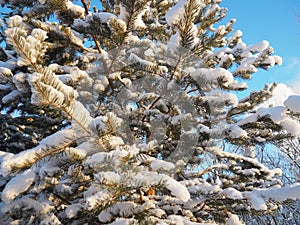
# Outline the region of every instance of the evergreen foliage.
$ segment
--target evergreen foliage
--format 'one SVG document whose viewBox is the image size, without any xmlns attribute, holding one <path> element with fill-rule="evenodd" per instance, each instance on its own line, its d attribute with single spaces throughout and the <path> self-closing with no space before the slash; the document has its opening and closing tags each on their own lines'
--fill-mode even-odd
<svg viewBox="0 0 300 225">
<path fill-rule="evenodd" d="M 48 0 L 12 1 L 0 0 L 1 4 L 11 9 L 3 18 L 1 36 L 5 46 L 0 49 L 0 65 L 1 131 L 1 203 L 0 219 L 5 224 L 115 224 L 240 224 L 257 221 L 257 215 L 276 213 L 285 202 L 299 201 L 300 185 L 293 181 L 286 185 L 281 182 L 282 171 L 274 166 L 266 165 L 260 161 L 257 150 L 269 143 L 280 147 L 288 141 L 295 143 L 295 138 L 300 135 L 299 110 L 293 103 L 300 104 L 300 96 L 287 99 L 284 106 L 260 107 L 261 103 L 271 97 L 276 84 L 266 85 L 264 89 L 250 93 L 249 97 L 239 100 L 236 93 L 248 88 L 246 83 L 258 69 L 268 69 L 281 63 L 281 58 L 273 54 L 273 49 L 267 41 L 247 46 L 242 40 L 242 31 L 233 32 L 234 18 L 224 25 L 220 25 L 228 9 L 221 7 L 221 0 L 102 0 L 99 9 L 84 0 L 80 2 Z"/>
</svg>

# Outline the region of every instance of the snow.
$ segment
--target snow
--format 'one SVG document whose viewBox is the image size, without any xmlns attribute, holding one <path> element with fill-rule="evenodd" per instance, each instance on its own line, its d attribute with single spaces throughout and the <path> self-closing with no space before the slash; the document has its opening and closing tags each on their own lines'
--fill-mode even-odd
<svg viewBox="0 0 300 225">
<path fill-rule="evenodd" d="M 293 89 L 287 86 L 286 84 L 281 83 L 276 86 L 272 93 L 272 97 L 270 98 L 266 101 L 260 104 L 258 107 L 264 107 L 266 108 L 270 106 L 284 106 L 284 103 L 287 98 L 292 95 L 299 95 L 300 93 Z"/>
<path fill-rule="evenodd" d="M 168 25 L 172 25 L 177 23 L 177 22 L 183 18 L 184 12 L 184 6 L 187 2 L 187 0 L 179 0 L 176 5 L 175 5 L 167 12 L 165 16 L 167 21 Z"/>
<path fill-rule="evenodd" d="M 116 203 L 116 204 L 100 212 L 100 213 L 98 216 L 99 221 L 105 223 L 109 222 L 114 216 L 115 215 L 119 215 L 125 217 L 131 216 L 133 213 L 134 209 L 137 205 L 135 203 L 131 202 L 119 202 L 121 203 Z"/>
<path fill-rule="evenodd" d="M 0 67 L 0 74 L 4 76 L 8 76 L 9 77 L 13 75 L 11 70 L 8 68 L 4 67 Z"/>
<path fill-rule="evenodd" d="M 227 198 L 234 199 L 242 199 L 243 197 L 242 193 L 235 189 L 230 187 L 231 188 L 227 188 L 222 191 L 221 194 L 224 194 Z"/>
<path fill-rule="evenodd" d="M 166 183 L 166 188 L 170 190 L 172 195 L 176 196 L 179 200 L 183 200 L 181 201 L 186 202 L 190 199 L 190 194 L 186 187 L 182 184 L 175 180 L 171 178 L 169 178 Z"/>
<path fill-rule="evenodd" d="M 269 47 L 269 42 L 265 40 L 264 40 L 260 42 L 259 43 L 250 45 L 246 48 L 242 54 L 242 57 L 244 57 L 248 55 L 248 53 L 262 52 L 264 50 Z"/>
<path fill-rule="evenodd" d="M 108 171 L 106 172 L 102 172 L 94 175 L 97 180 L 99 180 L 100 183 L 103 183 L 111 185 L 116 184 L 121 182 L 121 176 L 117 173 L 112 171 Z"/>
<path fill-rule="evenodd" d="M 50 215 L 46 215 L 48 216 L 40 222 L 40 225 L 58 225 L 62 224 L 56 216 L 52 213 Z"/>
<path fill-rule="evenodd" d="M 240 221 L 237 215 L 229 213 L 229 217 L 225 224 L 226 225 L 245 225 L 244 223 Z"/>
<path fill-rule="evenodd" d="M 256 113 L 251 114 L 243 119 L 236 124 L 240 126 L 244 125 L 248 123 L 252 123 L 256 122 L 259 118 L 266 117 L 270 118 L 273 122 L 283 126 L 281 127 L 293 136 L 297 136 L 300 135 L 300 124 L 296 121 L 292 119 L 288 118 L 287 114 L 286 113 L 286 108 L 283 106 L 275 106 L 273 107 L 263 107 L 257 108 Z M 298 106 L 295 102 L 295 100 L 300 100 L 297 96 L 293 97 L 292 95 L 292 97 L 285 101 L 284 103 L 289 110 L 289 107 L 294 107 L 295 111 L 299 110 L 299 104 Z M 232 130 L 230 135 L 233 137 L 234 136 L 239 137 L 239 135 L 243 133 L 243 132 L 238 129 L 235 129 L 234 135 L 232 135 Z M 271 100 L 270 101 L 270 102 L 274 101 L 278 103 L 278 99 L 273 98 L 275 99 Z M 283 101 L 279 100 L 279 103 Z M 264 141 L 262 140 L 257 140 L 260 141 Z M 231 125 L 234 126 L 236 125 Z"/>
<path fill-rule="evenodd" d="M 8 104 L 16 100 L 21 94 L 21 92 L 17 90 L 13 90 L 13 91 L 6 95 L 2 98 L 2 103 L 7 104 Z"/>
<path fill-rule="evenodd" d="M 262 107 L 258 109 L 257 110 L 258 119 L 260 117 L 268 116 L 274 123 L 279 123 L 285 119 L 286 117 L 286 111 L 285 107 L 281 106 L 277 106 L 273 107 L 265 108 Z"/>
<path fill-rule="evenodd" d="M 253 123 L 257 121 L 258 117 L 256 113 L 255 114 L 251 114 L 246 117 L 238 122 L 237 125 L 240 126 L 250 123 Z"/>
<path fill-rule="evenodd" d="M 214 223 L 201 223 L 191 222 L 185 218 L 181 216 L 177 215 L 169 215 L 167 219 L 171 221 L 171 224 L 182 225 L 217 225 Z"/>
<path fill-rule="evenodd" d="M 125 7 L 121 4 L 119 4 L 120 13 L 118 17 L 119 19 L 124 21 L 125 23 L 127 20 L 128 14 Z"/>
<path fill-rule="evenodd" d="M 234 124 L 233 126 L 232 124 L 228 130 L 228 134 L 229 132 L 230 137 L 235 139 L 243 137 L 247 137 L 247 132 L 238 126 L 239 125 Z"/>
<path fill-rule="evenodd" d="M 32 30 L 31 35 L 36 39 L 40 41 L 44 41 L 47 37 L 47 32 L 41 29 L 36 28 Z"/>
<path fill-rule="evenodd" d="M 149 5 L 149 2 L 146 6 L 146 8 L 139 13 L 136 17 L 134 21 L 133 27 L 136 29 L 146 28 L 146 26 L 142 18 L 143 16 L 146 12 Z"/>
<path fill-rule="evenodd" d="M 155 171 L 159 170 L 163 170 L 167 171 L 175 169 L 175 165 L 173 163 L 169 162 L 167 162 L 163 160 L 155 159 L 157 160 L 154 160 L 151 164 L 151 168 Z"/>
<path fill-rule="evenodd" d="M 236 31 L 235 32 L 228 40 L 228 44 L 232 43 L 234 40 L 241 38 L 243 34 L 242 31 L 238 30 Z"/>
<path fill-rule="evenodd" d="M 91 15 L 98 17 L 101 21 L 103 23 L 108 23 L 110 19 L 114 17 L 115 18 L 116 16 L 114 14 L 106 12 L 100 12 L 98 13 L 94 13 Z"/>
<path fill-rule="evenodd" d="M 117 220 L 111 223 L 108 224 L 110 225 L 127 225 L 136 224 L 134 219 L 117 219 Z"/>
<path fill-rule="evenodd" d="M 180 42 L 180 37 L 179 32 L 177 32 L 171 36 L 167 46 L 168 46 L 168 48 L 172 49 L 176 49 L 177 45 L 178 47 Z"/>
<path fill-rule="evenodd" d="M 190 199 L 190 194 L 188 190 L 185 185 L 164 174 L 159 174 L 156 172 L 152 172 L 144 171 L 146 172 L 142 172 L 138 173 L 133 177 L 132 186 L 136 186 L 138 187 L 142 184 L 145 186 L 155 186 L 159 184 L 164 184 L 167 189 L 171 191 L 171 194 L 177 198 L 181 201 L 186 202 Z"/>
<path fill-rule="evenodd" d="M 23 20 L 21 16 L 17 15 L 10 17 L 8 23 L 8 27 L 19 27 L 22 22 L 22 20 Z"/>
<path fill-rule="evenodd" d="M 296 113 L 300 113 L 300 95 L 290 95 L 284 102 L 285 107 L 291 111 Z"/>
<path fill-rule="evenodd" d="M 105 190 L 101 190 L 96 193 L 92 195 L 85 198 L 86 200 L 87 206 L 88 204 L 88 209 L 94 209 L 99 206 L 104 202 L 106 202 L 112 198 L 111 194 L 107 191 Z"/>
<path fill-rule="evenodd" d="M 14 156 L 14 154 L 12 153 L 1 151 L 0 152 L 0 162 L 1 164 L 4 160 L 5 161 Z"/>
<path fill-rule="evenodd" d="M 201 86 L 205 85 L 204 88 L 206 88 L 212 85 L 213 84 L 218 84 L 220 78 L 222 81 L 224 86 L 228 86 L 236 83 L 231 72 L 223 68 L 200 68 L 196 69 L 193 67 L 188 67 L 184 69 L 184 72 L 190 74 L 193 79 Z"/>
<path fill-rule="evenodd" d="M 258 194 L 254 192 L 248 192 L 244 193 L 244 196 L 250 200 L 251 208 L 255 209 L 256 210 L 267 210 L 267 206 L 265 200 Z"/>
<path fill-rule="evenodd" d="M 293 136 L 297 136 L 300 135 L 300 124 L 296 121 L 289 118 L 286 118 L 286 119 L 280 122 L 280 124 L 283 128 L 285 130 Z"/>
<path fill-rule="evenodd" d="M 221 189 L 219 185 L 212 185 L 209 183 L 204 181 L 204 182 L 201 183 L 193 186 L 188 187 L 188 189 L 191 194 L 195 194 L 199 192 L 205 194 L 210 194 L 217 193 L 221 191 Z"/>
<path fill-rule="evenodd" d="M 51 135 L 42 140 L 39 145 L 34 148 L 21 152 L 11 157 L 7 160 L 1 163 L 1 173 L 3 176 L 7 176 L 11 173 L 13 168 L 21 168 L 25 166 L 26 165 L 36 162 L 37 154 L 44 155 L 45 153 L 45 147 L 50 150 L 49 151 L 53 150 L 48 146 L 54 146 L 57 148 L 60 146 L 65 144 L 65 141 L 69 141 L 74 139 L 75 135 L 74 131 L 70 129 L 65 129 Z"/>
<path fill-rule="evenodd" d="M 15 199 L 18 196 L 22 193 L 26 191 L 32 184 L 34 181 L 36 177 L 36 175 L 35 171 L 31 169 L 27 169 L 21 174 L 19 174 L 15 177 L 10 180 L 6 185 L 3 191 L 1 196 L 3 202 L 8 203 Z"/>
<path fill-rule="evenodd" d="M 79 17 L 83 18 L 85 14 L 85 12 L 84 8 L 78 5 L 73 4 L 71 1 L 67 1 L 65 4 L 66 4 L 66 8 L 71 11 L 78 15 Z"/>
<path fill-rule="evenodd" d="M 48 214 L 52 209 L 53 211 L 54 206 L 49 204 L 49 201 L 42 201 L 40 198 L 39 201 L 38 201 L 31 198 L 27 195 L 20 198 L 18 198 L 6 205 L 1 208 L 1 211 L 5 213 L 9 212 L 10 211 L 23 210 L 25 209 L 24 205 L 25 206 L 28 211 L 29 209 L 34 213 L 37 215 L 44 215 Z"/>
<path fill-rule="evenodd" d="M 244 192 L 244 196 L 248 198 L 249 199 L 251 203 L 251 207 L 256 210 L 267 210 L 266 200 L 270 200 L 278 202 L 289 200 L 287 199 L 294 200 L 300 199 L 300 183 L 296 183 L 294 184 L 281 187 L 279 185 L 269 188 L 254 189 L 253 191 L 249 192 Z"/>
<path fill-rule="evenodd" d="M 275 55 L 271 57 L 275 60 L 275 64 L 282 65 L 282 61 L 283 61 L 281 57 L 277 55 Z"/>
</svg>

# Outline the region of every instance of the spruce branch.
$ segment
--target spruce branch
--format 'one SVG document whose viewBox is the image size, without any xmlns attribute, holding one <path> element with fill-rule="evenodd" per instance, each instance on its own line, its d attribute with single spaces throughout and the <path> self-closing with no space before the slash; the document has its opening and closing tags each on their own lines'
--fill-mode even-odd
<svg viewBox="0 0 300 225">
<path fill-rule="evenodd" d="M 94 42 L 99 53 L 100 54 L 102 54 L 102 50 L 99 42 L 96 36 L 94 35 L 92 35 L 92 38 Z M 86 1 L 87 0 L 81 0 L 82 3 L 84 7 L 85 11 L 85 15 L 88 15 L 89 11 L 89 7 Z"/>
</svg>

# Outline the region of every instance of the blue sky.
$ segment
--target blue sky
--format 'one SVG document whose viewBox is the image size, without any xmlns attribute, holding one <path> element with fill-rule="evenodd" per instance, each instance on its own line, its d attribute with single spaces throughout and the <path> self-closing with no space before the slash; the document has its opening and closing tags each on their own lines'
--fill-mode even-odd
<svg viewBox="0 0 300 225">
<path fill-rule="evenodd" d="M 285 83 L 290 86 L 300 87 L 300 0 L 252 0 L 248 1 L 244 0 L 223 0 L 221 5 L 228 8 L 228 11 L 226 21 L 232 18 L 238 19 L 234 25 L 235 30 L 240 29 L 243 33 L 243 41 L 247 44 L 253 44 L 265 40 L 269 41 L 271 46 L 275 49 L 275 54 L 281 56 L 283 59 L 283 64 L 280 66 L 276 66 L 267 71 L 260 70 L 255 74 L 250 82 L 247 82 L 250 90 L 257 90 L 263 87 L 265 83 L 273 83 L 271 82 Z"/>
</svg>

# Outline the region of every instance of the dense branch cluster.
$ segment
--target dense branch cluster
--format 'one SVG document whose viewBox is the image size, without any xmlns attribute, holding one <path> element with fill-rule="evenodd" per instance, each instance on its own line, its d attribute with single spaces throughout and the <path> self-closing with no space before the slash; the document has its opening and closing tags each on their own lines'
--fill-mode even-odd
<svg viewBox="0 0 300 225">
<path fill-rule="evenodd" d="M 260 107 L 261 103 L 271 97 L 276 84 L 266 85 L 263 90 L 253 91 L 245 99 L 238 99 L 237 92 L 248 89 L 246 83 L 258 69 L 268 69 L 281 63 L 281 58 L 273 54 L 273 49 L 266 40 L 249 46 L 242 41 L 242 31 L 233 32 L 234 18 L 224 25 L 219 25 L 226 16 L 227 9 L 221 6 L 221 0 L 102 0 L 99 8 L 90 9 L 90 3 L 84 0 L 80 2 L 48 0 L 12 1 L 0 0 L 1 4 L 9 8 L 3 17 L 0 41 L 6 44 L 0 48 L 0 69 L 1 129 L 0 152 L 1 172 L 0 176 L 1 206 L 0 220 L 5 224 L 165 224 L 242 224 L 247 221 L 255 223 L 257 215 L 279 211 L 281 203 L 299 199 L 300 185 L 292 182 L 286 185 L 281 182 L 282 171 L 275 166 L 269 167 L 259 160 L 258 149 L 271 143 L 283 148 L 286 142 L 295 142 L 300 133 L 299 112 L 300 96 L 290 96 L 282 106 Z M 286 154 L 297 164 L 299 160 L 286 149 Z"/>
</svg>

